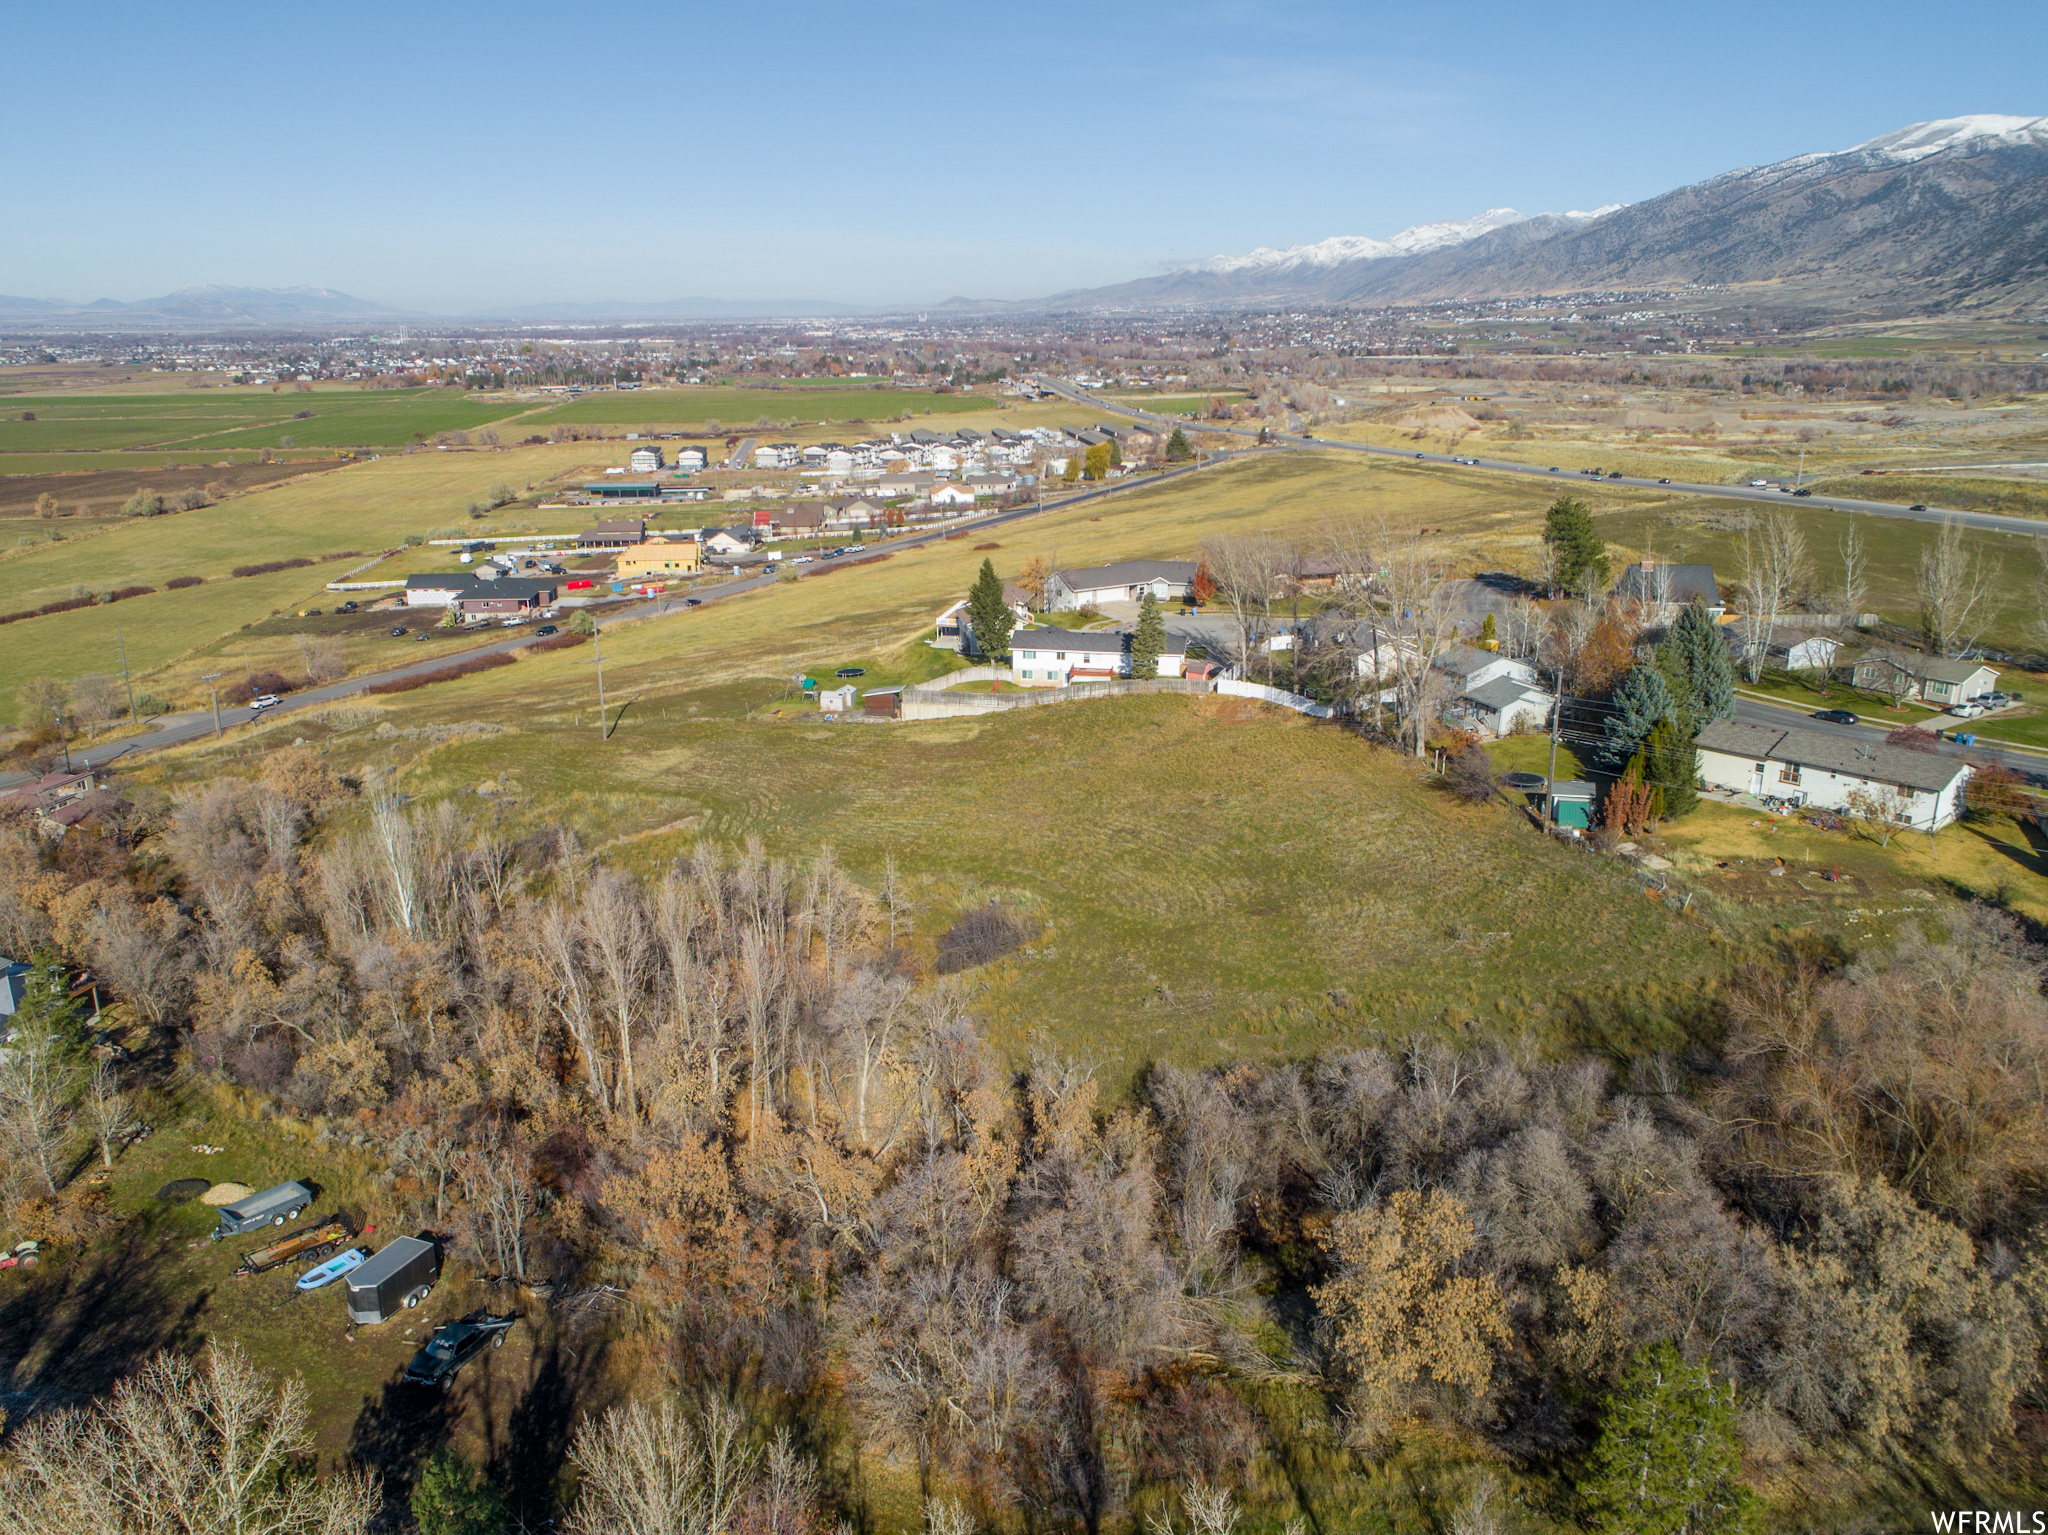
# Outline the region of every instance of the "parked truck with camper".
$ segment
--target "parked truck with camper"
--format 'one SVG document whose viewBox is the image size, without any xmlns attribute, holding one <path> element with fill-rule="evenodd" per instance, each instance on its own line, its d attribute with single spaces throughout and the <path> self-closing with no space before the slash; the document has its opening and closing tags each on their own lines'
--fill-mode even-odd
<svg viewBox="0 0 2048 1535">
<path fill-rule="evenodd" d="M 244 1197 L 221 1207 L 218 1227 L 209 1237 L 215 1241 L 269 1225 L 281 1226 L 298 1218 L 313 1201 L 312 1191 L 300 1182 L 290 1181 Z"/>
<path fill-rule="evenodd" d="M 347 1308 L 351 1322 L 366 1324 L 381 1323 L 404 1309 L 415 1307 L 429 1295 L 440 1271 L 440 1252 L 435 1242 L 415 1237 L 398 1237 L 345 1277 Z"/>
</svg>

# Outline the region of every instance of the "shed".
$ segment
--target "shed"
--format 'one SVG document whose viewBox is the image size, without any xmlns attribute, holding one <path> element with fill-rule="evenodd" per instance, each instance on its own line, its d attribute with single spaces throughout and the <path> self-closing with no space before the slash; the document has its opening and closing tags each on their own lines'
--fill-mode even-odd
<svg viewBox="0 0 2048 1535">
<path fill-rule="evenodd" d="M 850 684 L 839 688 L 821 691 L 818 696 L 819 707 L 822 713 L 840 713 L 852 711 L 857 691 Z"/>
<path fill-rule="evenodd" d="M 1549 783 L 1547 792 L 1541 788 L 1531 791 L 1528 796 L 1532 805 L 1542 813 L 1546 821 L 1553 820 L 1552 809 L 1554 804 L 1554 824 L 1567 829 L 1582 831 L 1591 827 L 1596 788 L 1592 782 L 1580 780 L 1556 780 Z"/>
<path fill-rule="evenodd" d="M 871 716 L 893 718 L 900 717 L 902 686 L 868 689 L 861 695 L 864 712 Z"/>
</svg>

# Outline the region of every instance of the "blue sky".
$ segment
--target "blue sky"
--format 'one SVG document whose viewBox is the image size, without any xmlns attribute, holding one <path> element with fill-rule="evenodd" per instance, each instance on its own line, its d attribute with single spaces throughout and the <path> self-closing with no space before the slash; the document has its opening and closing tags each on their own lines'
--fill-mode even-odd
<svg viewBox="0 0 2048 1535">
<path fill-rule="evenodd" d="M 1531 213 L 1637 200 L 1732 167 L 1847 146 L 1913 121 L 1975 113 L 2048 114 L 2048 5 L 1995 3 L 1970 9 L 1888 3 L 1700 6 L 1356 3 L 1030 4 L 415 4 L 7 6 L 8 102 L 0 196 L 0 294 L 135 300 L 191 283 L 324 286 L 441 314 L 505 304 L 712 297 L 922 303 L 956 294 L 1011 299 L 1147 275 L 1176 260 L 1348 234 L 1384 236 L 1412 224 L 1508 205 Z"/>
</svg>

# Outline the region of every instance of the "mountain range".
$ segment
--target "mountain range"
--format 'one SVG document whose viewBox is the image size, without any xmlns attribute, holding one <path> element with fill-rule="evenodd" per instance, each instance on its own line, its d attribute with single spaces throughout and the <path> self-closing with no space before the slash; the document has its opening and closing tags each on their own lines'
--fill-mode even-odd
<svg viewBox="0 0 2048 1535">
<path fill-rule="evenodd" d="M 1413 227 L 1386 239 L 1342 235 L 1308 245 L 1217 256 L 1155 276 L 1017 302 L 957 298 L 921 309 L 960 316 L 1006 313 L 1359 306 L 1703 287 L 1754 305 L 1853 315 L 2029 310 L 2048 305 L 2048 118 L 1978 115 L 1912 125 L 1839 152 L 1806 154 L 1763 167 L 1746 167 L 1630 205 L 1526 216 L 1508 208 Z M 699 297 L 652 303 L 536 304 L 455 317 L 409 313 L 323 288 L 258 289 L 200 286 L 145 301 L 76 303 L 0 296 L 0 328 L 43 330 L 319 329 L 375 323 L 616 323 L 905 313 L 817 300 L 733 301 Z"/>
</svg>

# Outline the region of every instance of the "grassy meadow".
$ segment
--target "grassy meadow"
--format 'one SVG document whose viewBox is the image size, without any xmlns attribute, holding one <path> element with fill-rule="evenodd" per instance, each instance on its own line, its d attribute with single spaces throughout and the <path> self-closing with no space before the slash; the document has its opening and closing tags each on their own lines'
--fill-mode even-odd
<svg viewBox="0 0 2048 1535">
<path fill-rule="evenodd" d="M 194 391 L 188 394 L 11 396 L 0 414 L 0 472 L 9 472 L 11 455 L 81 450 L 171 450 L 189 452 L 284 446 L 279 439 L 288 435 L 301 447 L 395 447 L 445 431 L 477 429 L 531 407 L 504 397 L 435 389 L 296 392 L 289 389 L 276 393 Z"/>
<path fill-rule="evenodd" d="M 707 386 L 597 393 L 523 417 L 521 426 L 544 432 L 554 424 L 599 424 L 634 429 L 693 427 L 715 420 L 734 430 L 748 430 L 760 418 L 778 421 L 794 418 L 804 422 L 883 422 L 901 416 L 970 414 L 989 410 L 993 402 L 986 396 L 878 387 L 756 389 Z"/>
</svg>

